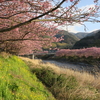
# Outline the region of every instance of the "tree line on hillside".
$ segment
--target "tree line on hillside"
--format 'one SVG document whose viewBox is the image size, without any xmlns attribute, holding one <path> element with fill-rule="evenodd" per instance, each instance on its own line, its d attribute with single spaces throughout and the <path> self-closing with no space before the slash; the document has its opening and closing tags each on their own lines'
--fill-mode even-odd
<svg viewBox="0 0 100 100">
<path fill-rule="evenodd" d="M 97 32 L 93 34 L 94 33 L 91 33 L 84 38 L 76 42 L 74 46 L 73 45 L 73 49 L 87 48 L 90 47 L 100 47 L 100 30 L 97 31 Z"/>
</svg>

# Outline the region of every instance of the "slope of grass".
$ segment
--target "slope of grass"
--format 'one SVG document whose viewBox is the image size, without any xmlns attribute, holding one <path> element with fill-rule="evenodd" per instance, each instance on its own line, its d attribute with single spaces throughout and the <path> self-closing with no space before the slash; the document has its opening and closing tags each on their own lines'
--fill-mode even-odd
<svg viewBox="0 0 100 100">
<path fill-rule="evenodd" d="M 15 56 L 9 55 L 5 53 L 1 53 L 3 54 L 0 54 L 0 100 L 55 100 L 51 93 L 49 92 L 48 91 L 44 85 L 37 79 L 36 75 L 31 73 L 29 68 L 22 60 Z"/>
<path fill-rule="evenodd" d="M 100 100 L 100 75 L 97 76 L 99 77 L 96 77 L 88 73 L 84 72 L 72 71 L 74 70 L 60 68 L 56 66 L 53 64 L 48 63 L 44 64 L 41 60 L 32 60 L 27 58 L 23 58 L 21 56 L 21 59 L 23 59 L 27 64 L 29 66 L 33 73 L 37 74 L 36 75 L 48 89 L 48 90 L 52 92 L 52 93 L 55 97 L 58 100 Z"/>
</svg>

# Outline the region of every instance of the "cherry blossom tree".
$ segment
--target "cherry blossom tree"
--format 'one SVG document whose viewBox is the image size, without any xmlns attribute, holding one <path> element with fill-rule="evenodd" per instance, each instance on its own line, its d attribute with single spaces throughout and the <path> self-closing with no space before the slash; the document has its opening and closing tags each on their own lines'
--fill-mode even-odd
<svg viewBox="0 0 100 100">
<path fill-rule="evenodd" d="M 51 27 L 49 24 L 49 27 L 46 27 L 43 22 L 42 24 L 39 23 L 30 23 L 30 24 L 22 26 L 18 28 L 14 29 L 13 30 L 9 32 L 5 32 L 5 35 L 4 32 L 1 34 L 0 41 L 0 46 L 1 50 L 14 54 L 25 54 L 29 53 L 28 54 L 33 52 L 33 49 L 36 53 L 36 51 L 41 50 L 42 47 L 45 46 L 50 46 L 52 42 L 56 42 L 55 41 L 57 42 L 63 39 L 61 38 L 55 38 L 54 36 L 58 31 L 59 30 L 55 30 L 55 27 Z"/>
<path fill-rule="evenodd" d="M 21 53 L 27 53 L 27 52 L 31 53 L 33 49 L 34 50 L 40 49 L 43 45 L 47 45 L 54 41 L 58 41 L 61 40 L 54 37 L 54 36 L 57 32 L 57 30 L 55 28 L 60 25 L 66 24 L 67 25 L 72 25 L 76 23 L 83 24 L 83 22 L 87 21 L 92 22 L 100 22 L 98 19 L 95 18 L 99 17 L 99 9 L 98 0 L 94 0 L 95 7 L 91 7 L 86 10 L 81 9 L 77 7 L 77 3 L 78 4 L 80 0 L 0 0 L 0 48 L 7 52 L 14 53 L 14 52 Z M 71 2 L 71 5 L 67 6 L 67 2 Z M 63 4 L 66 5 L 66 6 L 63 6 Z"/>
<path fill-rule="evenodd" d="M 56 56 L 61 57 L 65 56 L 67 57 L 71 56 L 69 57 L 76 57 L 74 56 L 82 57 L 83 57 L 83 56 L 87 58 L 88 57 L 92 56 L 94 58 L 100 58 L 100 48 L 94 47 L 92 47 L 90 48 L 76 49 L 71 49 L 73 50 L 67 49 L 62 49 L 56 52 Z"/>
</svg>

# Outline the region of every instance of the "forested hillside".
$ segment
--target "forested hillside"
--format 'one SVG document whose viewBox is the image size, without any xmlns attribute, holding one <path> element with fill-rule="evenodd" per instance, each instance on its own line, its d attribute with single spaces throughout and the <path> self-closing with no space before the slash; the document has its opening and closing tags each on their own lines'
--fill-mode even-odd
<svg viewBox="0 0 100 100">
<path fill-rule="evenodd" d="M 63 37 L 62 38 L 64 39 L 58 42 L 53 42 L 51 47 L 52 49 L 56 48 L 63 49 L 71 48 L 78 40 L 79 42 L 79 38 L 67 31 L 63 30 L 59 30 L 59 32 L 54 36 L 57 38 Z M 49 49 L 49 47 L 45 48 L 47 47 L 43 47 L 43 49 Z"/>
<path fill-rule="evenodd" d="M 80 39 L 81 39 L 87 36 L 89 33 L 83 32 L 79 32 L 75 34 L 74 35 Z"/>
<path fill-rule="evenodd" d="M 86 37 L 82 39 L 79 41 L 77 41 L 73 47 L 75 49 L 83 48 L 92 47 L 100 47 L 100 29 L 98 32 L 97 30 L 94 34 L 93 32 Z"/>
</svg>

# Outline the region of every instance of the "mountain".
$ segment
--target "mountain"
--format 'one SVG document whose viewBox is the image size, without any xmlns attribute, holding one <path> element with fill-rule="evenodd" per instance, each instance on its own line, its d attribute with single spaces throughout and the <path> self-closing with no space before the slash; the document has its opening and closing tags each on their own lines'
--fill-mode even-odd
<svg viewBox="0 0 100 100">
<path fill-rule="evenodd" d="M 43 47 L 43 50 L 48 50 L 50 48 L 54 49 L 55 48 L 64 49 L 71 48 L 78 40 L 79 42 L 79 38 L 72 34 L 67 31 L 63 30 L 58 30 L 59 32 L 54 36 L 58 38 L 63 37 L 63 40 L 61 41 L 52 43 L 52 46 L 50 47 Z"/>
<path fill-rule="evenodd" d="M 74 35 L 80 39 L 81 39 L 87 36 L 89 33 L 83 32 L 79 32 L 75 34 Z"/>
<path fill-rule="evenodd" d="M 100 30 L 96 30 L 92 32 L 87 35 L 88 36 L 95 36 Z"/>
<path fill-rule="evenodd" d="M 94 31 L 88 34 L 86 37 L 81 39 L 82 40 L 77 41 L 73 47 L 75 49 L 84 48 L 91 47 L 95 47 L 93 46 L 98 47 L 100 47 L 100 30 L 96 30 L 98 31 Z"/>
<path fill-rule="evenodd" d="M 78 40 L 79 42 L 79 38 L 78 38 L 74 35 L 70 33 L 69 32 L 64 30 L 60 30 L 57 34 L 56 37 L 58 38 L 63 36 L 63 40 L 57 43 L 54 44 L 56 44 L 58 48 L 62 49 L 71 48 Z"/>
<path fill-rule="evenodd" d="M 62 42 L 67 43 L 71 45 L 73 45 L 77 40 L 78 42 L 79 38 L 67 31 L 63 30 L 59 31 L 57 35 L 55 36 L 57 37 L 61 37 L 62 35 L 64 40 L 60 41 L 60 43 L 64 43 Z"/>
</svg>

